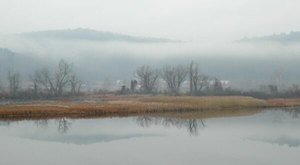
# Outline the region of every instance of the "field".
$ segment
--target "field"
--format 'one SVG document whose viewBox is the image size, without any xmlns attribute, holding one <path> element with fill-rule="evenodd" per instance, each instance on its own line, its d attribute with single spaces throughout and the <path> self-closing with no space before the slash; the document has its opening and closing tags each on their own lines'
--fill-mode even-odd
<svg viewBox="0 0 300 165">
<path fill-rule="evenodd" d="M 0 105 L 0 118 L 5 119 L 41 118 L 70 117 L 76 118 L 85 117 L 112 116 L 116 115 L 120 116 L 125 115 L 133 115 L 150 113 L 158 114 L 170 112 L 189 112 L 191 116 L 195 112 L 201 111 L 204 117 L 212 117 L 220 115 L 233 114 L 240 115 L 255 112 L 253 111 L 249 112 L 249 108 L 253 110 L 271 107 L 291 107 L 300 105 L 300 99 L 272 99 L 268 100 L 256 99 L 251 97 L 233 96 L 207 96 L 203 97 L 187 96 L 158 96 L 136 95 L 123 96 L 105 95 L 100 96 L 94 96 L 82 99 L 78 101 L 70 100 L 44 101 L 37 101 L 26 103 L 19 103 Z"/>
</svg>

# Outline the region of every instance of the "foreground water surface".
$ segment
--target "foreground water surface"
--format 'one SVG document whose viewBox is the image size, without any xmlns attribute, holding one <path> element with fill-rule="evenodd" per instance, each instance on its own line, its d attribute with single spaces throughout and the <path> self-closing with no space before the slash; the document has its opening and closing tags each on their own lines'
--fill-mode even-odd
<svg viewBox="0 0 300 165">
<path fill-rule="evenodd" d="M 0 121 L 0 165 L 17 165 L 21 164 L 32 165 L 48 165 L 59 164 L 86 165 L 103 164 L 107 165 L 114 164 L 115 165 L 126 164 L 130 165 L 185 164 L 193 165 L 206 164 L 212 165 L 217 164 L 267 165 L 265 164 L 280 165 L 285 164 L 294 165 L 298 165 L 300 161 L 300 114 L 298 109 L 288 110 L 273 110 L 261 111 L 252 115 L 235 117 L 223 117 L 204 119 L 195 118 L 191 117 L 182 119 L 178 113 L 175 118 L 170 116 L 158 117 L 148 116 L 103 118 L 93 119 L 66 119 L 66 118 L 46 120 L 8 121 Z"/>
</svg>

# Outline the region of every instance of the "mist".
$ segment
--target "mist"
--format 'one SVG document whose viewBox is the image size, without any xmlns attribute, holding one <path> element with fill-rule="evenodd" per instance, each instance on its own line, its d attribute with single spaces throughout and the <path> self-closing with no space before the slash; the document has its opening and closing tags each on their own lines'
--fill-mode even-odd
<svg viewBox="0 0 300 165">
<path fill-rule="evenodd" d="M 260 85 L 272 83 L 280 76 L 280 86 L 287 86 L 298 83 L 300 79 L 300 75 L 297 71 L 297 66 L 300 60 L 297 55 L 300 53 L 300 43 L 283 43 L 270 41 L 259 43 L 245 42 L 241 42 L 237 39 L 232 41 L 188 41 L 162 40 L 164 41 L 152 39 L 148 43 L 149 37 L 138 37 L 139 40 L 113 39 L 98 41 L 80 37 L 67 38 L 64 36 L 50 37 L 46 35 L 34 36 L 35 32 L 27 33 L 4 35 L 0 37 L 0 44 L 2 48 L 6 48 L 15 53 L 14 60 L 11 59 L 8 64 L 1 64 L 1 78 L 5 79 L 7 68 L 21 72 L 23 79 L 28 82 L 28 75 L 37 69 L 44 68 L 54 69 L 57 63 L 60 59 L 64 59 L 70 62 L 80 77 L 88 84 L 93 84 L 108 80 L 123 80 L 128 82 L 133 79 L 136 68 L 143 65 L 148 65 L 159 68 L 165 65 L 174 65 L 179 64 L 186 65 L 192 61 L 199 63 L 201 68 L 202 73 L 208 74 L 230 82 L 231 87 L 242 89 L 257 89 Z M 89 29 L 80 29 L 83 31 L 92 31 Z M 4 59 L 1 63 L 8 63 Z M 68 31 L 76 31 L 77 29 Z M 146 43 L 144 39 L 148 39 Z"/>
<path fill-rule="evenodd" d="M 300 116 L 300 30 L 299 11 L 300 1 L 292 0 L 123 0 L 0 0 L 0 160 L 0 164 L 18 165 L 23 164 L 37 165 L 44 164 L 122 164 L 198 164 L 264 164 L 299 164 L 300 134 L 299 130 Z"/>
</svg>

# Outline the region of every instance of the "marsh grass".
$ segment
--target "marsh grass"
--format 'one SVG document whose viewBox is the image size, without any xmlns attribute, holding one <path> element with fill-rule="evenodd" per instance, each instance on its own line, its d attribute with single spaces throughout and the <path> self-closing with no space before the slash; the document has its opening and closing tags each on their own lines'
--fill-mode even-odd
<svg viewBox="0 0 300 165">
<path fill-rule="evenodd" d="M 77 102 L 64 100 L 63 101 L 41 102 L 36 102 L 5 105 L 0 105 L 0 118 L 16 118 L 21 117 L 31 118 L 74 117 L 87 117 L 113 115 L 127 115 L 151 113 L 183 112 L 192 112 L 203 111 L 202 115 L 205 117 L 211 117 L 220 115 L 222 111 L 227 114 L 230 110 L 233 115 L 237 110 L 246 109 L 256 109 L 260 108 L 273 107 L 296 106 L 300 105 L 300 99 L 287 100 L 283 99 L 263 100 L 250 97 L 234 96 L 208 96 L 204 97 L 182 96 L 145 96 L 147 95 L 116 96 L 110 95 L 112 96 L 95 96 L 94 101 L 81 101 Z M 189 114 L 193 116 L 193 113 Z"/>
</svg>

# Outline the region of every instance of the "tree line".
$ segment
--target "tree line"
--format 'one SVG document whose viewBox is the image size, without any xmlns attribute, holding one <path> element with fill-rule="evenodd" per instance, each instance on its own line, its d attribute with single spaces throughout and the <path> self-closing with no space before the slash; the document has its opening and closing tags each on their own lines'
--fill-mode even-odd
<svg viewBox="0 0 300 165">
<path fill-rule="evenodd" d="M 222 93 L 224 89 L 221 81 L 217 78 L 209 76 L 200 72 L 199 63 L 191 62 L 188 66 L 180 65 L 167 65 L 159 69 L 152 67 L 148 65 L 144 65 L 138 68 L 135 73 L 136 80 L 131 81 L 131 92 L 137 92 L 136 86 L 139 84 L 140 86 L 138 92 L 148 94 L 159 93 L 158 87 L 162 85 L 162 79 L 167 89 L 167 94 L 174 95 L 178 95 L 181 93 L 180 89 L 185 81 L 189 80 L 189 84 L 190 88 L 189 94 L 193 95 L 197 95 L 212 94 Z"/>
<path fill-rule="evenodd" d="M 266 85 L 261 85 L 258 90 L 252 90 L 246 91 L 234 89 L 230 87 L 224 86 L 224 82 L 219 79 L 201 72 L 200 71 L 200 65 L 197 63 L 192 61 L 187 65 L 167 65 L 161 68 L 155 68 L 148 65 L 144 65 L 136 69 L 135 74 L 134 73 L 136 79 L 131 81 L 130 90 L 124 91 L 125 87 L 121 89 L 121 93 L 141 93 L 148 94 L 163 93 L 157 89 L 163 84 L 165 84 L 167 91 L 162 94 L 175 95 L 183 94 L 180 90 L 184 82 L 188 82 L 189 91 L 185 92 L 186 95 L 200 96 L 211 95 L 231 95 L 250 96 L 258 98 L 295 97 L 300 97 L 300 85 L 295 84 L 291 86 L 284 90 L 279 90 L 279 87 L 275 84 L 271 83 Z M 140 87 L 137 91 L 137 85 L 140 85 Z"/>
<path fill-rule="evenodd" d="M 8 81 L 9 91 L 8 93 L 2 92 L 2 97 L 14 99 L 23 98 L 41 98 L 60 97 L 68 95 L 68 96 L 72 96 L 79 95 L 82 84 L 82 81 L 78 77 L 74 71 L 72 65 L 64 60 L 60 60 L 56 69 L 52 72 L 48 69 L 41 69 L 34 72 L 33 74 L 29 75 L 30 84 L 34 87 L 31 89 L 21 91 L 20 74 L 17 72 L 12 71 L 8 71 Z"/>
<path fill-rule="evenodd" d="M 205 74 L 200 71 L 200 67 L 198 63 L 192 61 L 187 65 L 166 65 L 160 68 L 155 68 L 148 65 L 144 65 L 137 68 L 134 72 L 134 78 L 130 83 L 130 87 L 122 86 L 120 91 L 115 91 L 116 94 L 158 94 L 179 95 L 184 93 L 181 90 L 184 83 L 188 90 L 183 94 L 197 96 L 212 95 L 236 95 L 251 96 L 259 98 L 282 97 L 300 97 L 300 85 L 292 85 L 286 92 L 279 91 L 278 86 L 273 84 L 265 85 L 261 90 L 251 91 L 245 91 L 233 89 L 229 87 L 224 86 L 224 83 L 218 78 Z M 7 93 L 0 88 L 0 98 L 9 99 L 28 99 L 45 98 L 45 99 L 62 97 L 75 96 L 82 94 L 81 89 L 84 83 L 79 79 L 74 70 L 73 65 L 64 60 L 60 60 L 57 66 L 54 70 L 42 69 L 37 70 L 32 74 L 29 77 L 31 89 L 21 90 L 21 77 L 18 72 L 8 71 L 7 80 L 9 88 Z"/>
</svg>

